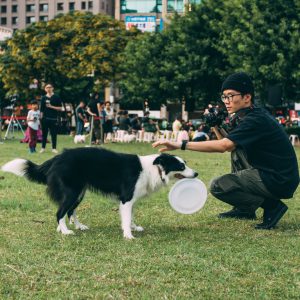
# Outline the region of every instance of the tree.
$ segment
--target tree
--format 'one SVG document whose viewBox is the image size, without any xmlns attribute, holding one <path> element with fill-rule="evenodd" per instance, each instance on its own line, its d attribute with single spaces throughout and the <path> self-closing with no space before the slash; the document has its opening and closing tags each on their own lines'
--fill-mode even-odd
<svg viewBox="0 0 300 300">
<path fill-rule="evenodd" d="M 199 6 L 192 6 L 192 10 L 181 16 L 175 15 L 162 33 L 144 35 L 137 40 L 129 43 L 125 50 L 125 59 L 123 65 L 126 75 L 125 79 L 120 82 L 124 95 L 122 102 L 140 101 L 145 98 L 151 99 L 156 103 L 177 102 L 185 99 L 189 110 L 193 110 L 195 104 L 203 106 L 209 102 L 218 100 L 222 81 L 231 73 L 242 70 L 250 74 L 255 82 L 256 93 L 262 100 L 266 100 L 266 88 L 271 85 L 279 83 L 283 86 L 286 98 L 296 101 L 300 94 L 300 1 L 286 0 L 256 0 L 252 1 L 242 0 L 203 0 Z"/>
<path fill-rule="evenodd" d="M 138 39 L 128 44 L 125 50 L 125 59 L 123 63 L 123 69 L 131 71 L 126 73 L 126 77 L 121 81 L 121 85 L 124 95 L 122 101 L 126 102 L 139 101 L 146 98 L 150 99 L 151 103 L 155 103 L 180 102 L 184 99 L 189 110 L 193 110 L 196 102 L 199 105 L 204 105 L 217 97 L 220 84 L 220 78 L 218 74 L 218 70 L 222 64 L 223 54 L 214 47 L 214 42 L 219 38 L 219 32 L 211 30 L 209 23 L 212 18 L 220 18 L 219 14 L 212 10 L 207 13 L 204 6 L 193 6 L 193 10 L 185 15 L 181 16 L 175 15 L 168 26 L 163 32 L 148 35 L 144 35 Z"/>
<path fill-rule="evenodd" d="M 234 71 L 243 70 L 251 74 L 255 82 L 256 93 L 262 100 L 266 99 L 265 91 L 268 86 L 279 83 L 284 87 L 286 97 L 290 99 L 296 100 L 296 92 L 300 92 L 299 86 L 300 54 L 300 2 L 291 0 L 279 0 L 275 1 L 267 0 L 258 0 L 254 1 L 240 0 L 234 0 L 230 1 L 224 1 L 222 8 L 222 18 L 213 24 L 214 28 L 221 32 L 220 42 L 216 48 L 226 57 L 227 65 L 222 75 Z M 212 2 L 208 0 L 209 5 L 212 6 Z"/>
<path fill-rule="evenodd" d="M 30 96 L 29 84 L 35 78 L 42 82 L 52 82 L 64 101 L 78 102 L 81 98 L 86 98 L 89 92 L 93 89 L 98 91 L 108 85 L 110 81 L 118 77 L 117 68 L 120 63 L 120 55 L 129 39 L 136 34 L 125 30 L 124 23 L 105 15 L 94 15 L 90 13 L 74 12 L 66 15 L 61 15 L 50 21 L 36 23 L 21 31 L 17 31 L 11 39 L 7 41 L 7 49 L 0 61 L 0 69 L 5 87 L 12 93 L 20 93 L 26 97 Z"/>
</svg>

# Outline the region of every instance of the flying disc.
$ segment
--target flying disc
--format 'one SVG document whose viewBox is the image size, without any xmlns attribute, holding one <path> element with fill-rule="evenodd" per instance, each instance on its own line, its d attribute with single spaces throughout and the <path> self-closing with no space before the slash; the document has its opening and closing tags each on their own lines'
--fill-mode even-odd
<svg viewBox="0 0 300 300">
<path fill-rule="evenodd" d="M 177 212 L 183 214 L 192 214 L 200 210 L 204 205 L 206 201 L 207 197 L 207 190 L 205 184 L 200 180 L 195 178 L 193 179 L 189 179 L 185 178 L 178 181 L 174 184 L 169 193 L 169 202 L 172 208 Z"/>
</svg>

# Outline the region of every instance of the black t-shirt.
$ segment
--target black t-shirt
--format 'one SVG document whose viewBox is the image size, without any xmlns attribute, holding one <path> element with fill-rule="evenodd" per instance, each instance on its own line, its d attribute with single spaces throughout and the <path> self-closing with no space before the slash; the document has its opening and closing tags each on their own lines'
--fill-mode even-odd
<svg viewBox="0 0 300 300">
<path fill-rule="evenodd" d="M 91 112 L 97 115 L 98 117 L 99 115 L 97 104 L 100 104 L 101 103 L 99 99 L 98 101 L 97 99 L 95 100 L 91 100 L 88 104 L 89 109 L 90 107 Z"/>
<path fill-rule="evenodd" d="M 62 102 L 60 98 L 56 95 L 54 94 L 50 97 L 49 97 L 46 95 L 42 96 L 41 101 L 40 110 L 43 114 L 43 118 L 50 120 L 57 120 L 59 111 L 49 108 L 46 107 L 47 102 L 53 106 L 60 107 L 62 106 Z"/>
<path fill-rule="evenodd" d="M 236 128 L 231 131 L 227 137 L 246 152 L 248 162 L 253 167 L 258 169 L 263 182 L 267 188 L 275 197 L 282 198 L 291 198 L 299 183 L 299 176 L 298 165 L 296 155 L 287 135 L 277 121 L 266 111 L 260 108 L 254 108 L 242 118 Z"/>
<path fill-rule="evenodd" d="M 83 121 L 80 117 L 79 119 L 79 114 L 81 114 L 84 119 L 86 116 L 86 114 L 84 108 L 80 106 L 79 105 L 76 109 L 76 112 L 77 120 L 83 122 Z"/>
</svg>

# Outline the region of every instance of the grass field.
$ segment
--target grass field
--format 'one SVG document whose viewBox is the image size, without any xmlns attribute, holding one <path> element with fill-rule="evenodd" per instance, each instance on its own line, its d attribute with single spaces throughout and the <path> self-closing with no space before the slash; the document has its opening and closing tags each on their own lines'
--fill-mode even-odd
<svg viewBox="0 0 300 300">
<path fill-rule="evenodd" d="M 0 172 L 0 176 L 5 176 L 0 181 L 0 299 L 300 299 L 300 196 L 298 190 L 293 200 L 287 200 L 288 211 L 275 230 L 269 231 L 257 231 L 252 228 L 259 221 L 219 220 L 216 215 L 230 207 L 221 203 L 210 195 L 204 209 L 193 215 L 180 215 L 172 210 L 168 202 L 168 193 L 170 186 L 139 202 L 136 207 L 136 222 L 145 228 L 144 233 L 135 233 L 136 239 L 131 241 L 122 240 L 117 204 L 96 194 L 88 193 L 78 210 L 78 214 L 83 223 L 89 226 L 91 230 L 84 232 L 78 232 L 73 236 L 63 236 L 56 232 L 55 206 L 46 195 L 44 186 L 34 184 L 11 174 Z M 212 177 L 229 172 L 229 154 L 206 154 L 178 150 L 177 154 L 187 160 L 189 165 L 199 172 L 199 178 L 208 185 Z M 40 163 L 52 156 L 49 144 L 46 153 L 30 155 L 27 151 L 27 145 L 20 144 L 18 140 L 9 140 L 0 145 L 0 165 L 16 157 L 20 157 Z M 142 155 L 156 152 L 150 145 L 140 144 L 109 144 L 104 147 L 117 151 L 136 153 Z M 69 136 L 59 136 L 59 151 L 64 147 L 76 147 Z M 300 149 L 296 149 L 299 158 Z M 263 211 L 258 211 L 260 218 Z"/>
</svg>

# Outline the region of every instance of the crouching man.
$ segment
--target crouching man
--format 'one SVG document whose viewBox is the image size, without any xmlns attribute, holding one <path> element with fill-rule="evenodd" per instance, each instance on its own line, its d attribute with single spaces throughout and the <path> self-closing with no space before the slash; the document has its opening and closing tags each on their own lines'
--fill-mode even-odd
<svg viewBox="0 0 300 300">
<path fill-rule="evenodd" d="M 190 142 L 184 141 L 180 143 L 165 141 L 154 142 L 153 147 L 164 146 L 160 151 L 165 151 L 178 149 L 205 152 L 231 152 L 232 172 L 213 179 L 210 188 L 211 193 L 220 200 L 234 206 L 230 211 L 219 214 L 219 218 L 256 219 L 256 210 L 260 207 L 264 209 L 263 222 L 255 226 L 256 229 L 273 229 L 289 208 L 280 200 L 292 197 L 299 183 L 299 176 L 297 160 L 294 149 L 289 140 L 287 135 L 275 119 L 263 109 L 255 107 L 253 102 L 254 96 L 254 89 L 252 81 L 246 73 L 241 72 L 230 75 L 223 83 L 221 90 L 221 99 L 231 117 L 233 129 L 225 136 L 215 129 L 218 140 L 200 142 Z"/>
</svg>

